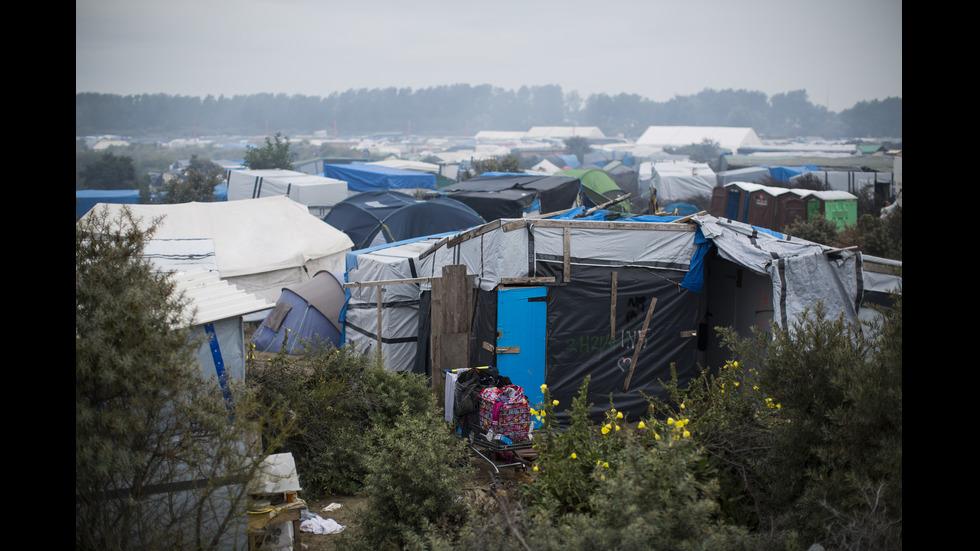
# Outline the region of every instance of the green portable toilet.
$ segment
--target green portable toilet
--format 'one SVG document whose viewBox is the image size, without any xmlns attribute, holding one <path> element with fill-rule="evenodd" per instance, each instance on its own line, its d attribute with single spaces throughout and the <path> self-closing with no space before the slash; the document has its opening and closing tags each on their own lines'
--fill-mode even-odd
<svg viewBox="0 0 980 551">
<path fill-rule="evenodd" d="M 839 231 L 851 225 L 855 224 L 857 219 L 857 196 L 844 191 L 828 190 L 830 191 L 812 191 L 803 198 L 806 203 L 807 220 L 812 220 L 817 214 L 821 214 L 827 219 L 836 223 Z"/>
</svg>

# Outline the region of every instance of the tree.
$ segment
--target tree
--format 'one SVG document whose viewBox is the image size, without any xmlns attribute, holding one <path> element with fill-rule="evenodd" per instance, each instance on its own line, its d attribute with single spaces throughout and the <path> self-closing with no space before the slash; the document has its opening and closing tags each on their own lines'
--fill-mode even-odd
<svg viewBox="0 0 980 551">
<path fill-rule="evenodd" d="M 97 160 L 81 169 L 79 174 L 85 188 L 90 189 L 117 190 L 138 188 L 138 182 L 135 167 L 132 158 L 127 156 L 119 156 L 107 151 Z"/>
<path fill-rule="evenodd" d="M 225 399 L 214 378 L 205 379 L 196 358 L 196 348 L 185 320 L 185 304 L 169 277 L 155 273 L 141 254 L 153 231 L 140 230 L 141 222 L 126 209 L 118 219 L 111 219 L 105 207 L 82 218 L 76 226 L 76 549 L 214 549 L 235 539 L 241 548 L 247 491 L 243 482 L 251 479 L 264 454 L 244 442 L 256 419 L 272 420 L 255 409 L 256 402 L 234 381 L 227 381 L 231 399 Z"/>
<path fill-rule="evenodd" d="M 568 154 L 574 154 L 580 163 L 583 162 L 584 155 L 592 151 L 592 148 L 588 139 L 581 136 L 572 136 L 574 137 L 565 138 L 564 141 L 565 147 Z"/>
<path fill-rule="evenodd" d="M 472 161 L 473 176 L 477 176 L 484 173 L 491 172 L 519 173 L 523 172 L 520 167 L 520 157 L 513 153 L 500 157 L 493 157 L 485 159 L 476 159 Z M 464 175 L 464 180 L 470 178 L 468 169 Z"/>
<path fill-rule="evenodd" d="M 190 165 L 182 175 L 176 176 L 169 180 L 164 187 L 163 202 L 170 204 L 193 202 L 209 202 L 215 200 L 214 192 L 215 186 L 221 182 L 222 171 L 220 167 L 206 159 L 199 159 L 197 155 L 191 157 Z"/>
<path fill-rule="evenodd" d="M 268 137 L 265 138 L 265 146 L 261 148 L 250 147 L 245 154 L 243 164 L 250 169 L 278 169 L 293 170 L 292 158 L 290 154 L 290 142 L 288 137 L 282 138 L 282 134 L 277 132 L 274 137 L 274 142 Z"/>
</svg>

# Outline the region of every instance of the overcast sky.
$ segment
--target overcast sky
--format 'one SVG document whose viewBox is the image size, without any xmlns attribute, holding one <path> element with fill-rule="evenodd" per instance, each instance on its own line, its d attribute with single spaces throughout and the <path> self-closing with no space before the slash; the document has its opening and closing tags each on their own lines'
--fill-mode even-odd
<svg viewBox="0 0 980 551">
<path fill-rule="evenodd" d="M 416 89 L 460 83 L 515 89 L 525 86 L 559 84 L 565 92 L 577 91 L 585 100 L 592 93 L 635 94 L 660 102 L 709 88 L 760 91 L 768 95 L 805 89 L 811 102 L 838 112 L 860 102 L 902 96 L 902 0 L 629 0 L 587 1 L 491 0 L 480 2 L 437 0 L 76 0 L 76 92 L 131 94 L 156 93 L 196 96 L 277 93 L 325 96 L 350 89 L 395 87 Z"/>
</svg>

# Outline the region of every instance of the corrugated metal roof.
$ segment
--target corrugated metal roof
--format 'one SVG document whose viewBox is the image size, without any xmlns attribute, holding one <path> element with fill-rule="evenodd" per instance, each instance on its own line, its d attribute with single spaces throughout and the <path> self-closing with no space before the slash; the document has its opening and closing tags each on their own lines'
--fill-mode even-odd
<svg viewBox="0 0 980 551">
<path fill-rule="evenodd" d="M 221 279 L 216 275 L 204 270 L 191 270 L 184 272 L 173 272 L 172 276 L 176 285 L 175 292 L 183 292 L 188 305 L 185 311 L 185 322 L 189 325 L 198 325 L 232 317 L 239 316 L 274 307 L 274 304 L 249 293 Z M 194 319 L 189 319 L 192 313 Z"/>
</svg>

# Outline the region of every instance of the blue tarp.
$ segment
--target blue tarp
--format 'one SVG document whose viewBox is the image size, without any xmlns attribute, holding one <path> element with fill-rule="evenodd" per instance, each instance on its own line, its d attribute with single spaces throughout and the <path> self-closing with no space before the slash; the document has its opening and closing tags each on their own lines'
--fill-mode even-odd
<svg viewBox="0 0 980 551">
<path fill-rule="evenodd" d="M 76 217 L 79 218 L 83 216 L 98 203 L 129 204 L 139 204 L 139 190 L 76 190 Z"/>
<path fill-rule="evenodd" d="M 764 167 L 769 169 L 771 177 L 776 180 L 785 182 L 789 182 L 791 178 L 809 172 L 821 170 L 817 166 L 813 165 L 793 166 L 781 166 L 767 165 Z"/>
<path fill-rule="evenodd" d="M 381 191 L 391 189 L 436 189 L 436 178 L 434 174 L 361 163 L 351 163 L 349 164 L 325 164 L 323 168 L 323 176 L 340 180 L 347 181 L 349 192 Z"/>
</svg>

